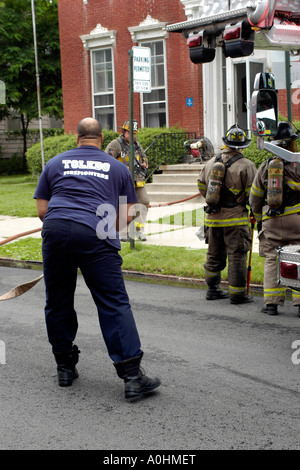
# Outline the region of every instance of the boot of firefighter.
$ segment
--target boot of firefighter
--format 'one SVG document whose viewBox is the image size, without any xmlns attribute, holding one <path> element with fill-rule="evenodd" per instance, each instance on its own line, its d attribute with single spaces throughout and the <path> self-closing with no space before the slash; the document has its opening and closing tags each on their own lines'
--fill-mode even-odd
<svg viewBox="0 0 300 470">
<path fill-rule="evenodd" d="M 247 253 L 231 255 L 228 259 L 229 261 L 228 270 L 229 292 L 230 304 L 244 304 L 253 302 L 253 297 L 247 294 L 247 269 L 246 267 Z"/>
<path fill-rule="evenodd" d="M 206 281 L 208 288 L 206 295 L 206 300 L 211 300 L 224 299 L 229 297 L 229 294 L 221 289 L 219 285 L 221 280 L 219 276 L 218 279 L 208 280 L 206 280 Z"/>
<path fill-rule="evenodd" d="M 143 354 L 139 355 L 141 356 L 134 357 L 114 364 L 117 373 L 120 378 L 124 380 L 125 384 L 125 398 L 138 398 L 158 388 L 161 383 L 157 377 L 153 378 L 150 378 L 146 376 L 140 367 L 140 365 Z"/>
<path fill-rule="evenodd" d="M 59 386 L 66 387 L 72 385 L 74 379 L 78 378 L 79 374 L 75 366 L 78 363 L 80 351 L 76 345 L 73 345 L 72 349 L 67 352 L 54 352 L 55 359 L 57 364 L 57 370 L 58 380 Z"/>
</svg>

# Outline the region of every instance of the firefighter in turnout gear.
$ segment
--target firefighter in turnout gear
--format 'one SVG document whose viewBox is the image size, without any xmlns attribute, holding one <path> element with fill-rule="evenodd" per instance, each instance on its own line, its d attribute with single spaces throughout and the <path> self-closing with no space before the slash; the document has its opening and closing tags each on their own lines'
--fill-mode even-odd
<svg viewBox="0 0 300 470">
<path fill-rule="evenodd" d="M 265 258 L 264 273 L 264 305 L 261 312 L 271 315 L 278 315 L 278 306 L 283 306 L 286 294 L 286 287 L 277 284 L 277 268 L 275 248 L 293 244 L 300 244 L 300 163 L 286 161 L 276 156 L 272 156 L 262 163 L 258 170 L 251 189 L 249 203 L 257 222 L 259 245 L 259 255 Z M 273 143 L 292 152 L 298 152 L 297 141 L 299 136 L 291 123 L 282 121 L 278 123 L 278 130 L 273 139 Z M 298 317 L 300 314 L 300 291 L 292 290 L 293 305 L 298 307 Z"/>
<path fill-rule="evenodd" d="M 147 217 L 150 200 L 146 189 L 145 182 L 147 174 L 148 160 L 143 149 L 135 136 L 138 132 L 138 123 L 135 119 L 133 122 L 134 148 L 134 182 L 138 203 L 137 213 L 134 220 L 135 230 L 135 236 L 138 240 L 145 241 L 144 229 Z M 129 169 L 130 151 L 130 124 L 129 120 L 126 120 L 121 127 L 122 133 L 118 138 L 109 143 L 105 150 L 105 152 L 124 163 Z M 126 233 L 121 233 L 120 236 L 121 241 L 129 241 L 127 230 Z"/>
<path fill-rule="evenodd" d="M 247 254 L 251 247 L 251 231 L 249 227 L 249 216 L 247 206 L 249 193 L 256 171 L 255 165 L 243 156 L 242 149 L 250 146 L 250 141 L 247 137 L 245 131 L 235 124 L 227 132 L 223 139 L 224 145 L 220 155 L 208 161 L 200 173 L 198 180 L 198 187 L 207 204 L 205 208 L 205 238 L 208 245 L 206 264 L 204 264 L 205 272 L 205 280 L 208 287 L 206 299 L 211 300 L 229 298 L 232 304 L 239 304 L 251 302 L 253 298 L 247 294 Z M 228 256 L 228 270 L 229 294 L 220 288 L 221 272 L 226 266 Z"/>
</svg>

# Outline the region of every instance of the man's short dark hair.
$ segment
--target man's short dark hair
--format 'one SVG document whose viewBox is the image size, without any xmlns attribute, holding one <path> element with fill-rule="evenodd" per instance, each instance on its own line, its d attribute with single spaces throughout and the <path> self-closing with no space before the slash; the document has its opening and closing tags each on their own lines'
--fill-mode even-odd
<svg viewBox="0 0 300 470">
<path fill-rule="evenodd" d="M 96 119 L 92 118 L 83 118 L 79 123 L 77 127 L 77 134 L 80 140 L 81 139 L 96 139 L 101 138 L 102 134 L 102 128 L 100 124 Z"/>
</svg>

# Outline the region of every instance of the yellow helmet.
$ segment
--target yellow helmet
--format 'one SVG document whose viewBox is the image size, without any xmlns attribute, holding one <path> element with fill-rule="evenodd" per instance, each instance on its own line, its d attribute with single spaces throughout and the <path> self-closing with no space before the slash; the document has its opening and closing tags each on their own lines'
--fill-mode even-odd
<svg viewBox="0 0 300 470">
<path fill-rule="evenodd" d="M 131 131 L 130 130 L 130 121 L 128 120 L 126 120 L 120 128 L 123 130 Z M 138 127 L 138 122 L 137 120 L 133 120 L 133 133 L 135 134 L 139 132 Z"/>
</svg>

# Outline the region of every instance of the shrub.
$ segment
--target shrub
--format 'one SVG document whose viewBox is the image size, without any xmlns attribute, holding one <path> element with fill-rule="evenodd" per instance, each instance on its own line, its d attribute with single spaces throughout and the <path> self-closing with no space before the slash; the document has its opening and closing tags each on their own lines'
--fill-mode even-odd
<svg viewBox="0 0 300 470">
<path fill-rule="evenodd" d="M 165 156 L 168 164 L 174 163 L 178 163 L 185 151 L 183 143 L 185 139 L 185 130 L 180 128 L 144 128 L 139 130 L 138 139 L 144 150 L 161 134 L 179 134 L 179 138 L 176 140 L 176 144 L 179 148 L 179 152 L 174 152 L 174 147 L 175 139 L 166 139 L 161 141 L 159 147 L 155 150 L 158 154 L 158 158 L 152 156 L 150 152 L 149 157 L 149 173 L 153 170 L 157 164 L 163 164 Z M 44 152 L 44 158 L 45 164 L 54 156 L 65 151 L 76 147 L 76 135 L 70 133 L 46 138 L 43 142 Z M 34 176 L 38 176 L 42 169 L 41 142 L 35 144 L 27 150 L 26 158 L 28 171 Z M 102 145 L 103 151 L 109 143 L 121 134 L 110 130 L 103 130 L 104 139 Z"/>
<path fill-rule="evenodd" d="M 76 147 L 76 135 L 72 135 L 71 133 L 57 136 L 51 137 L 46 138 L 43 142 L 44 154 L 44 160 L 45 164 L 53 157 L 58 154 L 70 149 Z M 37 176 L 41 173 L 42 169 L 41 142 L 34 144 L 31 148 L 27 150 L 26 157 L 28 171 L 34 176 Z"/>
<path fill-rule="evenodd" d="M 23 159 L 22 155 L 21 157 L 16 154 L 9 158 L 0 158 L 0 175 L 11 175 L 20 174 L 24 173 L 23 163 Z"/>
</svg>

